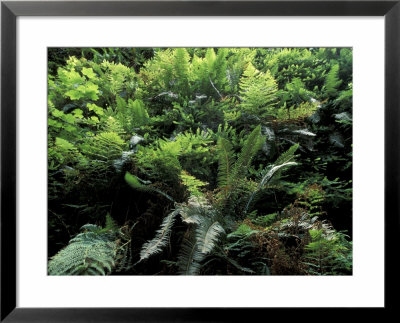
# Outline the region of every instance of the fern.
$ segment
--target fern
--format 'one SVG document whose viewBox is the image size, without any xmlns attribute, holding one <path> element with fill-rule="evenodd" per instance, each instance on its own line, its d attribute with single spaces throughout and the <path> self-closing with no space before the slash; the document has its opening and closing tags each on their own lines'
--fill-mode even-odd
<svg viewBox="0 0 400 323">
<path fill-rule="evenodd" d="M 251 132 L 244 143 L 241 151 L 236 161 L 232 163 L 233 157 L 232 147 L 228 140 L 219 137 L 217 149 L 218 148 L 219 165 L 218 180 L 219 188 L 222 193 L 222 198 L 220 201 L 224 206 L 229 196 L 236 191 L 240 184 L 246 176 L 252 160 L 255 155 L 261 148 L 265 140 L 263 136 L 261 136 L 261 126 L 259 125 Z"/>
<path fill-rule="evenodd" d="M 147 111 L 144 105 L 143 101 L 137 99 L 133 102 L 130 98 L 128 101 L 128 106 L 131 111 L 132 118 L 132 122 L 134 126 L 138 127 L 147 125 L 150 119 Z"/>
<path fill-rule="evenodd" d="M 245 208 L 244 213 L 247 213 L 247 211 L 256 194 L 269 182 L 274 175 L 275 174 L 283 168 L 286 167 L 296 165 L 298 164 L 295 162 L 288 162 L 278 165 L 273 165 L 263 178 L 261 180 L 256 191 L 252 193 L 247 203 Z"/>
<path fill-rule="evenodd" d="M 115 133 L 120 137 L 122 138 L 126 136 L 127 133 L 126 132 L 123 127 L 123 124 L 118 120 L 112 116 L 110 115 L 105 121 L 104 127 L 104 131 L 107 132 L 111 132 Z"/>
<path fill-rule="evenodd" d="M 262 179 L 260 182 L 259 186 L 259 190 L 260 189 L 266 185 L 276 173 L 282 169 L 282 168 L 290 166 L 297 165 L 297 163 L 295 162 L 285 162 L 285 163 L 278 165 L 274 165 Z"/>
<path fill-rule="evenodd" d="M 156 236 L 151 240 L 145 243 L 142 247 L 140 254 L 140 262 L 148 258 L 152 255 L 162 252 L 163 247 L 165 247 L 168 241 L 170 233 L 171 233 L 171 229 L 174 223 L 176 215 L 179 214 L 180 210 L 176 209 L 167 216 L 164 219 L 161 225 L 159 230 L 156 231 Z"/>
<path fill-rule="evenodd" d="M 233 166 L 233 149 L 231 144 L 226 138 L 220 137 L 217 144 L 218 150 L 219 167 L 218 176 L 218 184 L 220 188 L 229 186 L 229 181 L 231 174 Z"/>
<path fill-rule="evenodd" d="M 189 75 L 190 75 L 189 70 L 190 67 L 189 62 L 190 58 L 185 48 L 178 48 L 174 50 L 173 70 L 174 68 L 174 83 L 175 83 L 174 87 L 178 90 L 177 92 L 184 96 L 189 96 L 190 92 Z"/>
<path fill-rule="evenodd" d="M 116 106 L 112 109 L 108 109 L 107 112 L 109 116 L 116 119 L 126 133 L 133 133 L 134 129 L 146 126 L 150 122 L 150 118 L 148 114 L 147 110 L 142 100 L 137 99 L 133 101 L 132 99 L 124 100 L 122 97 L 118 96 L 116 98 Z"/>
<path fill-rule="evenodd" d="M 200 252 L 197 243 L 197 241 L 193 233 L 190 238 L 185 238 L 181 246 L 180 252 L 178 256 L 178 260 L 177 264 L 179 269 L 179 274 L 184 275 L 197 275 L 201 268 L 201 263 L 204 259 L 204 254 Z"/>
<path fill-rule="evenodd" d="M 201 224 L 197 227 L 196 234 L 197 242 L 199 250 L 202 254 L 209 254 L 213 249 L 218 239 L 221 234 L 225 233 L 225 231 L 218 221 L 213 221 L 213 219 L 203 218 L 200 223 Z"/>
<path fill-rule="evenodd" d="M 226 73 L 226 57 L 227 53 L 226 49 L 222 48 L 218 49 L 218 53 L 216 54 L 213 48 L 208 48 L 204 58 L 201 58 L 195 55 L 193 56 L 192 71 L 196 89 L 199 93 L 203 93 L 207 96 L 218 98 L 222 97 L 221 91 L 223 90 L 227 82 Z"/>
<path fill-rule="evenodd" d="M 182 220 L 190 225 L 188 233 L 189 237 L 185 237 L 182 243 L 180 252 L 179 252 L 177 264 L 179 268 L 179 273 L 185 275 L 194 275 L 198 273 L 202 267 L 201 263 L 203 259 L 213 251 L 222 234 L 225 234 L 225 230 L 217 220 L 216 221 L 217 214 L 204 197 L 198 197 L 192 196 L 189 200 L 187 204 L 180 205 Z"/>
<path fill-rule="evenodd" d="M 334 256 L 335 240 L 330 239 L 328 240 L 324 235 L 323 229 L 315 230 L 317 229 L 310 229 L 309 232 L 311 238 L 311 242 L 305 246 L 306 253 L 305 258 L 307 260 L 306 264 L 309 266 L 309 273 L 317 275 L 324 275 L 329 274 L 332 264 L 334 261 Z"/>
<path fill-rule="evenodd" d="M 296 144 L 289 148 L 289 150 L 279 156 L 275 163 L 269 167 L 266 173 L 261 179 L 257 188 L 257 190 L 252 193 L 248 201 L 244 210 L 244 213 L 247 213 L 249 207 L 256 195 L 272 178 L 272 177 L 277 175 L 285 168 L 291 166 L 297 165 L 297 162 L 290 161 L 294 158 L 294 154 L 300 145 Z"/>
<path fill-rule="evenodd" d="M 144 181 L 133 175 L 128 172 L 126 172 L 124 177 L 126 182 L 133 188 L 137 190 L 152 193 L 154 192 L 159 194 L 171 201 L 175 200 L 170 196 L 164 192 L 154 187 L 147 185 L 142 184 L 140 181 L 144 182 Z"/>
<path fill-rule="evenodd" d="M 247 266 L 254 264 L 249 262 L 250 258 L 248 258 L 249 254 L 254 248 L 253 244 L 250 238 L 255 236 L 260 232 L 251 228 L 245 223 L 241 223 L 234 232 L 227 235 L 227 240 L 223 248 L 224 252 L 220 254 L 222 254 L 223 258 L 241 272 L 245 272 L 250 274 L 254 274 L 254 271 Z M 231 258 L 235 253 L 236 259 L 245 262 L 247 267 L 242 266 L 235 260 Z"/>
<path fill-rule="evenodd" d="M 196 196 L 200 196 L 204 194 L 201 192 L 201 188 L 207 185 L 208 183 L 202 181 L 191 175 L 187 172 L 186 171 L 182 171 L 180 175 L 180 180 L 181 178 L 182 182 L 187 188 L 191 195 Z"/>
<path fill-rule="evenodd" d="M 233 183 L 245 176 L 253 158 L 255 155 L 261 148 L 264 142 L 264 138 L 261 135 L 261 126 L 259 125 L 252 131 L 246 140 L 236 162 L 235 163 L 232 172 L 231 179 L 230 179 Z"/>
<path fill-rule="evenodd" d="M 118 230 L 118 226 L 114 219 L 109 214 L 106 215 L 105 230 L 117 231 Z"/>
<path fill-rule="evenodd" d="M 104 95 L 108 97 L 108 103 L 113 103 L 114 99 L 125 89 L 129 88 L 129 81 L 133 80 L 135 76 L 135 72 L 127 67 L 121 64 L 117 64 L 104 60 L 97 69 L 97 71 L 101 77 Z"/>
<path fill-rule="evenodd" d="M 183 222 L 190 224 L 200 224 L 202 220 L 205 216 L 208 216 L 207 213 L 212 207 L 209 203 L 204 196 L 198 196 L 192 195 L 188 200 L 187 204 L 185 203 L 180 205 L 180 210 L 181 210 L 180 214 Z"/>
<path fill-rule="evenodd" d="M 121 156 L 123 149 L 126 144 L 122 138 L 118 134 L 114 132 L 99 132 L 96 136 L 90 137 L 80 146 L 82 154 L 87 156 L 94 162 L 105 162 L 110 163 Z"/>
<path fill-rule="evenodd" d="M 117 253 L 116 236 L 112 231 L 105 231 L 100 227 L 88 224 L 81 228 L 86 231 L 81 233 L 74 237 L 67 246 L 50 259 L 48 266 L 48 271 L 49 275 L 105 275 L 110 274 L 114 267 Z"/>
<path fill-rule="evenodd" d="M 325 86 L 326 92 L 328 96 L 336 96 L 338 89 L 342 82 L 343 81 L 339 79 L 339 64 L 337 64 L 332 66 L 331 70 L 329 72 L 326 76 L 325 82 Z"/>
<path fill-rule="evenodd" d="M 293 145 L 285 152 L 278 157 L 274 164 L 276 165 L 286 163 L 294 159 L 295 157 L 295 153 L 299 147 L 299 144 L 294 144 L 296 145 Z"/>
<path fill-rule="evenodd" d="M 240 84 L 241 108 L 248 113 L 260 117 L 264 117 L 275 114 L 274 109 L 277 103 L 277 92 L 278 88 L 273 76 L 272 76 L 268 70 L 266 73 L 259 72 L 251 63 L 249 63 L 240 80 Z"/>
</svg>

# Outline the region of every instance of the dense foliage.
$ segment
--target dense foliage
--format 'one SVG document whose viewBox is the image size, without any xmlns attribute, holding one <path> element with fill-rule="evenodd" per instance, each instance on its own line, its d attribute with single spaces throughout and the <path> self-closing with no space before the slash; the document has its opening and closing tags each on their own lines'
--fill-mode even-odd
<svg viewBox="0 0 400 323">
<path fill-rule="evenodd" d="M 352 269 L 352 49 L 344 48 L 49 48 L 48 59 L 48 246 L 50 275 L 137 275 L 350 275 Z"/>
</svg>

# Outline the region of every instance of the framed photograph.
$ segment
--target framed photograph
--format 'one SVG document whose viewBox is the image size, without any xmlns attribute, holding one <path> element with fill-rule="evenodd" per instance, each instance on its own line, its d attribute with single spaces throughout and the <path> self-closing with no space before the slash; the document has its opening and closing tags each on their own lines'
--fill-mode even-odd
<svg viewBox="0 0 400 323">
<path fill-rule="evenodd" d="M 398 181 L 399 173 L 399 36 L 400 3 L 396 1 L 258 1 L 2 1 L 1 11 L 1 321 L 101 322 L 154 321 L 242 321 L 250 315 L 267 315 L 272 312 L 293 314 L 303 308 L 335 309 L 379 309 L 378 316 L 395 307 L 390 293 L 398 284 L 394 261 L 397 251 L 395 238 L 399 233 Z"/>
</svg>

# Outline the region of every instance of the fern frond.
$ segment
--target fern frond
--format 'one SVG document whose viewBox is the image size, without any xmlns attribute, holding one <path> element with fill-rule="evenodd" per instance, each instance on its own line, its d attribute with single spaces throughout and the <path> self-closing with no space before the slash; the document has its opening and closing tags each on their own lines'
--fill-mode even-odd
<svg viewBox="0 0 400 323">
<path fill-rule="evenodd" d="M 195 236 L 193 234 L 189 239 L 185 238 L 182 244 L 177 263 L 179 270 L 179 274 L 184 275 L 194 275 L 198 274 L 201 268 L 201 263 L 205 257 L 199 250 Z"/>
<path fill-rule="evenodd" d="M 212 207 L 207 200 L 202 196 L 198 196 L 192 195 L 188 200 L 187 204 L 180 204 L 180 214 L 183 222 L 190 224 L 200 224 L 204 217 L 210 216 L 210 212 L 212 215 Z"/>
<path fill-rule="evenodd" d="M 142 261 L 145 259 L 149 258 L 151 255 L 159 253 L 162 251 L 163 247 L 165 247 L 168 241 L 170 232 L 175 220 L 176 215 L 180 213 L 180 209 L 176 209 L 167 216 L 164 219 L 160 227 L 156 232 L 156 236 L 151 240 L 144 244 L 140 253 L 140 260 L 138 261 Z"/>
<path fill-rule="evenodd" d="M 273 178 L 271 177 L 278 175 L 285 167 L 297 165 L 297 163 L 290 160 L 293 160 L 295 156 L 294 155 L 299 146 L 297 143 L 289 148 L 286 152 L 280 155 L 274 164 L 269 167 L 267 173 L 264 175 L 259 183 L 257 190 L 252 193 L 248 201 L 244 210 L 244 213 L 247 213 L 250 205 L 253 200 L 258 192 Z"/>
<path fill-rule="evenodd" d="M 175 85 L 181 95 L 186 96 L 190 95 L 190 85 L 189 78 L 190 72 L 189 74 L 190 66 L 189 62 L 190 60 L 190 56 L 185 48 L 176 48 L 174 51 L 173 67 L 176 85 Z"/>
<path fill-rule="evenodd" d="M 262 117 L 269 115 L 274 114 L 274 109 L 277 102 L 277 95 L 278 87 L 276 81 L 269 71 L 263 73 L 259 71 L 250 63 L 244 71 L 240 79 L 240 93 L 241 101 L 240 105 L 243 110 L 250 114 Z"/>
<path fill-rule="evenodd" d="M 86 224 L 81 227 L 82 232 L 83 231 L 88 232 L 99 232 L 102 228 L 96 225 L 92 224 Z M 73 240 L 76 238 L 72 239 Z"/>
<path fill-rule="evenodd" d="M 203 195 L 201 188 L 209 184 L 206 182 L 204 182 L 191 175 L 186 171 L 182 170 L 180 175 L 179 176 L 183 183 L 187 188 L 188 191 L 194 196 L 199 196 Z"/>
<path fill-rule="evenodd" d="M 199 214 L 194 214 L 189 216 L 187 213 L 181 213 L 182 219 L 182 221 L 188 224 L 200 224 L 201 222 L 201 218 Z"/>
<path fill-rule="evenodd" d="M 113 219 L 109 213 L 107 213 L 106 216 L 105 228 L 106 230 L 110 230 L 114 231 L 118 230 L 118 226 L 114 219 Z"/>
<path fill-rule="evenodd" d="M 218 150 L 219 167 L 218 176 L 218 184 L 220 188 L 228 186 L 230 176 L 232 171 L 233 165 L 233 149 L 231 144 L 226 138 L 220 137 L 217 144 Z"/>
<path fill-rule="evenodd" d="M 111 115 L 109 115 L 107 119 L 105 121 L 104 127 L 104 131 L 116 133 L 119 137 L 123 138 L 126 134 L 125 130 L 124 129 L 119 120 L 118 120 L 114 117 Z M 108 110 L 108 113 L 111 113 L 112 111 L 113 110 Z"/>
<path fill-rule="evenodd" d="M 294 159 L 295 157 L 294 153 L 296 152 L 299 147 L 299 144 L 294 144 L 296 145 L 293 145 L 285 152 L 278 157 L 274 164 L 275 165 L 279 165 L 290 161 Z"/>
<path fill-rule="evenodd" d="M 197 243 L 199 251 L 203 254 L 209 254 L 213 249 L 221 234 L 225 233 L 225 231 L 218 221 L 214 221 L 211 219 L 206 218 L 202 218 L 202 220 L 197 228 L 196 233 Z"/>
<path fill-rule="evenodd" d="M 311 132 L 307 129 L 298 129 L 300 130 L 295 130 L 291 132 L 293 133 L 305 136 L 314 137 L 317 135 Z"/>
<path fill-rule="evenodd" d="M 289 166 L 297 165 L 297 163 L 295 162 L 287 162 L 280 165 L 273 166 L 268 172 L 262 179 L 259 185 L 260 190 L 264 185 L 266 185 L 267 184 L 277 171 L 279 171 L 281 168 Z"/>
<path fill-rule="evenodd" d="M 147 185 L 142 184 L 139 180 L 139 178 L 133 175 L 128 172 L 126 172 L 124 177 L 126 182 L 134 189 L 150 193 L 155 192 L 163 196 L 171 201 L 175 200 L 170 196 L 164 192 L 154 187 Z"/>
<path fill-rule="evenodd" d="M 116 244 L 114 240 L 116 236 L 102 232 L 102 228 L 94 225 L 87 225 L 82 227 L 86 231 L 77 235 L 75 238 L 71 239 L 68 245 L 51 258 L 48 265 L 48 271 L 49 275 L 105 275 L 110 274 L 115 265 L 115 260 L 117 252 Z"/>
<path fill-rule="evenodd" d="M 340 86 L 342 82 L 343 81 L 339 79 L 339 64 L 337 64 L 332 66 L 331 70 L 329 72 L 326 76 L 325 83 L 326 93 L 330 96 L 334 96 L 337 94 L 339 86 Z"/>
<path fill-rule="evenodd" d="M 128 106 L 131 111 L 132 116 L 134 125 L 139 127 L 142 126 L 147 125 L 149 121 L 149 116 L 144 104 L 141 100 L 137 99 L 133 102 L 130 98 L 128 101 Z"/>
<path fill-rule="evenodd" d="M 231 182 L 235 182 L 242 177 L 245 176 L 253 158 L 257 152 L 263 146 L 264 139 L 261 135 L 261 126 L 259 125 L 251 132 L 246 140 L 240 153 L 237 160 L 234 165 L 231 177 Z"/>
<path fill-rule="evenodd" d="M 238 262 L 229 257 L 223 253 L 221 253 L 220 256 L 232 265 L 239 270 L 250 274 L 254 274 L 254 271 L 249 268 L 241 266 Z"/>
<path fill-rule="evenodd" d="M 335 146 L 339 148 L 344 148 L 345 146 L 343 137 L 340 133 L 336 132 L 329 136 L 329 141 Z"/>
</svg>

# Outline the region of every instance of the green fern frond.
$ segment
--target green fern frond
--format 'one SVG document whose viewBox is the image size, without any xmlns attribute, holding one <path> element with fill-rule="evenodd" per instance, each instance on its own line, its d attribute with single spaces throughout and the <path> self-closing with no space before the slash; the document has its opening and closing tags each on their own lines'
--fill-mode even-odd
<svg viewBox="0 0 400 323">
<path fill-rule="evenodd" d="M 189 65 L 190 56 L 185 48 L 176 48 L 174 51 L 173 67 L 175 79 L 174 80 L 176 83 L 176 88 L 181 95 L 186 96 L 190 95 L 190 86 L 189 77 L 190 63 Z"/>
<path fill-rule="evenodd" d="M 228 262 L 232 265 L 239 270 L 250 274 L 254 274 L 254 271 L 249 268 L 242 266 L 236 261 L 233 259 L 229 257 L 224 253 L 220 253 L 219 255 Z"/>
<path fill-rule="evenodd" d="M 297 163 L 295 162 L 287 162 L 280 165 L 273 165 L 263 178 L 262 178 L 256 191 L 252 193 L 246 205 L 244 212 L 246 213 L 249 207 L 255 196 L 272 178 L 277 172 L 286 167 L 291 166 L 297 165 Z"/>
<path fill-rule="evenodd" d="M 339 64 L 335 64 L 337 65 L 333 65 L 331 69 L 327 75 L 326 74 L 325 85 L 326 93 L 330 96 L 334 96 L 337 94 L 339 86 L 340 86 L 342 82 L 343 81 L 339 79 Z"/>
<path fill-rule="evenodd" d="M 109 132 L 113 132 L 117 134 L 118 134 L 119 137 L 123 138 L 126 134 L 125 130 L 124 129 L 119 120 L 118 120 L 114 117 L 110 115 L 105 121 L 104 127 L 104 131 Z M 107 111 L 110 112 L 110 111 L 111 110 Z"/>
<path fill-rule="evenodd" d="M 115 265 L 115 261 L 117 250 L 114 235 L 102 232 L 102 228 L 94 225 L 87 225 L 82 227 L 85 232 L 78 234 L 75 238 L 71 239 L 68 245 L 51 258 L 48 265 L 48 271 L 49 275 L 105 275 L 110 274 Z"/>
<path fill-rule="evenodd" d="M 201 263 L 204 259 L 204 255 L 199 250 L 195 236 L 193 234 L 189 239 L 185 238 L 182 244 L 177 263 L 179 270 L 179 274 L 184 275 L 194 275 L 198 274 L 201 268 Z"/>
<path fill-rule="evenodd" d="M 268 172 L 262 179 L 259 185 L 259 187 L 260 189 L 269 182 L 272 177 L 280 170 L 285 167 L 296 165 L 298 164 L 295 162 L 287 162 L 280 165 L 273 166 Z"/>
<path fill-rule="evenodd" d="M 128 107 L 130 108 L 132 116 L 132 122 L 135 126 L 139 127 L 142 126 L 147 125 L 150 119 L 147 111 L 144 104 L 141 100 L 137 99 L 133 102 L 130 98 L 128 101 Z"/>
<path fill-rule="evenodd" d="M 106 218 L 105 226 L 105 230 L 109 230 L 114 231 L 118 230 L 118 226 L 114 219 L 113 219 L 109 213 L 107 213 Z"/>
<path fill-rule="evenodd" d="M 112 163 L 116 159 L 120 158 L 121 155 L 126 144 L 124 140 L 115 132 L 101 132 L 96 135 L 92 137 L 88 137 L 80 146 L 83 155 L 91 159 L 93 163 Z"/>
<path fill-rule="evenodd" d="M 231 144 L 226 138 L 220 137 L 217 144 L 218 150 L 219 167 L 218 174 L 218 184 L 220 188 L 227 187 L 229 183 L 229 179 L 232 171 L 233 165 L 233 149 Z"/>
<path fill-rule="evenodd" d="M 255 154 L 261 149 L 264 139 L 261 135 L 261 126 L 259 125 L 252 131 L 245 142 L 236 162 L 235 163 L 233 168 L 231 177 L 231 181 L 234 182 L 246 175 L 248 169 Z"/>
<path fill-rule="evenodd" d="M 213 249 L 221 234 L 225 233 L 225 231 L 218 221 L 214 221 L 208 218 L 203 218 L 196 230 L 196 234 L 198 249 L 203 254 L 209 254 Z"/>
<path fill-rule="evenodd" d="M 139 180 L 139 178 L 133 175 L 128 172 L 126 172 L 124 177 L 126 182 L 134 189 L 141 191 L 148 192 L 152 193 L 155 192 L 163 196 L 169 200 L 174 202 L 174 199 L 170 196 L 164 192 L 154 187 L 147 185 L 142 184 Z"/>
<path fill-rule="evenodd" d="M 240 80 L 240 93 L 241 101 L 240 105 L 242 109 L 248 113 L 261 117 L 264 117 L 268 115 L 272 115 L 275 113 L 274 109 L 277 102 L 277 95 L 278 87 L 276 81 L 269 71 L 265 73 L 259 72 L 250 62 L 244 71 Z"/>
<path fill-rule="evenodd" d="M 274 164 L 277 165 L 285 163 L 290 161 L 294 159 L 295 157 L 295 153 L 299 147 L 299 144 L 294 144 L 296 145 L 293 145 L 285 152 L 280 155 L 277 159 Z"/>
<path fill-rule="evenodd" d="M 144 244 L 140 253 L 140 261 L 144 261 L 142 260 L 149 258 L 151 255 L 159 253 L 162 251 L 163 247 L 165 247 L 168 241 L 170 232 L 175 220 L 176 215 L 179 214 L 180 210 L 176 209 L 167 216 L 164 219 L 160 227 L 160 229 L 156 231 L 156 235 L 153 239 L 149 241 Z"/>
<path fill-rule="evenodd" d="M 81 227 L 81 231 L 88 232 L 93 232 L 97 233 L 101 231 L 102 229 L 102 228 L 96 225 L 92 224 L 86 224 Z M 76 238 L 72 239 L 73 240 Z"/>
<path fill-rule="evenodd" d="M 261 126 L 259 125 L 251 132 L 244 143 L 241 151 L 237 159 L 233 164 L 232 159 L 232 146 L 229 141 L 228 141 L 222 137 L 219 138 L 217 148 L 218 148 L 219 166 L 218 180 L 219 188 L 222 193 L 222 199 L 219 201 L 224 205 L 231 194 L 231 193 L 235 192 L 239 185 L 247 174 L 250 165 L 253 158 L 261 148 L 265 140 L 265 139 L 261 134 Z"/>
<path fill-rule="evenodd" d="M 295 144 L 289 148 L 286 152 L 280 155 L 274 164 L 267 168 L 267 172 L 263 176 L 260 181 L 256 191 L 252 193 L 248 201 L 244 210 L 244 213 L 247 213 L 248 209 L 249 209 L 250 205 L 258 192 L 275 176 L 278 176 L 281 171 L 285 168 L 291 166 L 297 165 L 297 163 L 290 160 L 293 160 L 295 156 L 294 155 L 300 144 Z"/>
<path fill-rule="evenodd" d="M 206 182 L 204 182 L 191 175 L 187 172 L 183 170 L 182 169 L 180 176 L 179 176 L 183 183 L 187 188 L 188 191 L 194 196 L 199 196 L 203 195 L 201 188 L 209 184 Z"/>
<path fill-rule="evenodd" d="M 200 224 L 204 217 L 208 217 L 212 207 L 204 196 L 198 196 L 192 195 L 188 200 L 188 202 L 180 205 L 179 207 L 181 212 L 180 213 L 183 222 L 190 224 Z"/>
</svg>

